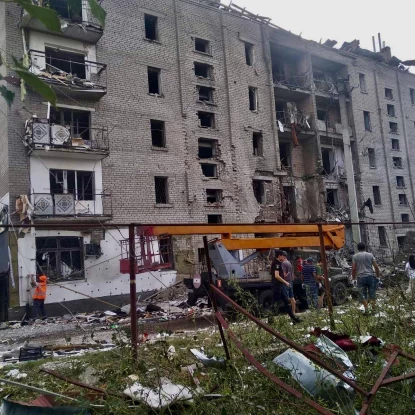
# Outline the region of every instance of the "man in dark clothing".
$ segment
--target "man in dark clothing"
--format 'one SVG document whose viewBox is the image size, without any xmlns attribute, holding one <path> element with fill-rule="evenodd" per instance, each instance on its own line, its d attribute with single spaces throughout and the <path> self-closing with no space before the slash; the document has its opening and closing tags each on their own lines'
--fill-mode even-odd
<svg viewBox="0 0 415 415">
<path fill-rule="evenodd" d="M 277 251 L 276 256 L 272 263 L 271 268 L 271 273 L 272 287 L 274 298 L 274 304 L 278 311 L 279 301 L 282 300 L 288 314 L 294 323 L 300 322 L 301 320 L 293 314 L 291 304 L 287 294 L 287 290 L 283 289 L 285 287 L 290 288 L 290 283 L 284 280 L 283 276 L 284 274 L 281 266 L 281 262 L 277 258 L 281 251 Z"/>
<path fill-rule="evenodd" d="M 318 305 L 318 286 L 319 282 L 318 280 L 316 268 L 313 263 L 313 258 L 308 258 L 304 266 L 303 265 L 302 276 L 303 284 L 306 291 L 307 297 L 307 301 L 309 309 L 316 309 Z"/>
<path fill-rule="evenodd" d="M 293 292 L 293 282 L 294 278 L 293 271 L 293 267 L 290 261 L 288 261 L 287 256 L 288 256 L 286 251 L 279 250 L 277 253 L 278 255 L 278 259 L 281 264 L 282 272 L 281 277 L 290 284 L 289 287 L 283 285 L 282 289 L 285 290 L 290 301 L 292 309 L 293 314 L 295 315 L 296 309 L 296 303 Z"/>
</svg>

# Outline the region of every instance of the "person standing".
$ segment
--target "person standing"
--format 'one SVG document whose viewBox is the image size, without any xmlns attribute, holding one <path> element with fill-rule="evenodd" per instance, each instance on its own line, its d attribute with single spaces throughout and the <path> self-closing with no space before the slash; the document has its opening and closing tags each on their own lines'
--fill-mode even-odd
<svg viewBox="0 0 415 415">
<path fill-rule="evenodd" d="M 318 281 L 318 309 L 319 309 L 323 308 L 324 304 L 325 288 L 325 280 L 323 268 L 323 265 L 321 257 L 320 257 L 316 265 L 316 272 Z"/>
<path fill-rule="evenodd" d="M 42 319 L 46 319 L 47 317 L 44 304 L 46 298 L 47 286 L 47 277 L 43 274 L 38 277 L 39 282 L 36 282 L 35 277 L 32 275 L 31 281 L 32 285 L 35 289 L 33 296 L 33 306 L 35 311 L 36 317 L 39 317 L 39 313 L 42 317 Z"/>
<path fill-rule="evenodd" d="M 374 308 L 376 300 L 376 291 L 377 281 L 380 277 L 380 273 L 379 268 L 373 255 L 366 251 L 366 247 L 364 243 L 360 242 L 357 246 L 359 252 L 353 256 L 352 269 L 352 276 L 353 280 L 357 280 L 357 284 L 360 300 L 364 306 L 366 313 L 368 310 L 368 301 L 372 303 L 372 308 Z"/>
<path fill-rule="evenodd" d="M 293 292 L 293 282 L 294 278 L 293 271 L 293 267 L 291 263 L 287 258 L 287 251 L 278 250 L 276 254 L 279 262 L 281 263 L 282 275 L 280 275 L 285 281 L 289 283 L 289 286 L 283 285 L 282 289 L 286 291 L 286 294 L 291 304 L 292 311 L 295 316 L 296 310 L 296 303 Z"/>
<path fill-rule="evenodd" d="M 415 293 L 415 257 L 414 255 L 410 255 L 407 262 L 405 267 L 405 271 L 406 273 L 409 278 L 409 283 L 408 288 L 406 292 L 410 297 L 413 297 Z"/>
<path fill-rule="evenodd" d="M 302 275 L 303 284 L 306 291 L 307 301 L 309 309 L 316 309 L 318 306 L 318 287 L 319 281 L 317 277 L 317 273 L 316 268 L 313 263 L 313 258 L 308 258 L 303 266 Z"/>
</svg>

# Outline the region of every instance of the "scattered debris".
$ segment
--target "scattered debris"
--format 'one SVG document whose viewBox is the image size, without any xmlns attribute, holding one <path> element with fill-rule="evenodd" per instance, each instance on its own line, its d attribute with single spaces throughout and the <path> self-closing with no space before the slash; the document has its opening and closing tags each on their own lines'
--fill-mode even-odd
<svg viewBox="0 0 415 415">
<path fill-rule="evenodd" d="M 27 377 L 27 374 L 25 373 L 20 372 L 19 369 L 13 369 L 6 373 L 6 377 L 10 377 L 16 379 L 22 379 Z"/>
<path fill-rule="evenodd" d="M 50 405 L 34 405 L 32 402 L 32 405 L 23 404 L 15 402 L 5 399 L 3 399 L 1 408 L 0 409 L 0 413 L 3 415 L 50 415 L 54 414 L 59 415 L 89 415 L 92 413 L 84 408 L 71 407 L 65 406 L 50 407 Z"/>
<path fill-rule="evenodd" d="M 223 367 L 225 364 L 225 360 L 222 358 L 219 359 L 215 357 L 210 357 L 210 358 L 202 352 L 196 349 L 190 349 L 190 352 L 197 358 L 206 366 L 217 367 Z"/>
</svg>

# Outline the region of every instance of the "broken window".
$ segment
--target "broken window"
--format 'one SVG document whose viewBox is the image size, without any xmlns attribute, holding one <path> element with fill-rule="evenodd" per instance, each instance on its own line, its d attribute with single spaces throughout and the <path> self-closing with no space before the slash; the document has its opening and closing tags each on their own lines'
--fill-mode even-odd
<svg viewBox="0 0 415 415">
<path fill-rule="evenodd" d="M 208 203 L 212 203 L 216 204 L 221 202 L 222 200 L 222 190 L 216 189 L 206 189 L 206 202 Z"/>
<path fill-rule="evenodd" d="M 415 89 L 411 88 L 410 89 L 410 96 L 411 104 L 414 105 L 415 105 Z"/>
<path fill-rule="evenodd" d="M 408 222 L 409 222 L 409 214 L 401 214 L 401 221 L 405 223 Z"/>
<path fill-rule="evenodd" d="M 364 93 L 366 93 L 367 92 L 366 87 L 366 83 L 365 74 L 359 73 L 359 79 L 360 91 Z"/>
<path fill-rule="evenodd" d="M 387 104 L 387 110 L 388 116 L 395 117 L 395 106 L 390 104 Z"/>
<path fill-rule="evenodd" d="M 222 215 L 218 214 L 209 214 L 207 215 L 208 223 L 213 224 L 218 224 L 222 223 Z"/>
<path fill-rule="evenodd" d="M 395 122 L 389 122 L 390 132 L 393 133 L 398 133 L 398 124 Z"/>
<path fill-rule="evenodd" d="M 198 143 L 198 157 L 202 159 L 214 158 L 217 154 L 217 144 L 216 140 L 201 138 L 199 138 Z"/>
<path fill-rule="evenodd" d="M 166 147 L 165 130 L 165 123 L 164 121 L 154 120 L 150 120 L 151 131 L 152 145 L 152 146 L 156 147 L 160 147 L 162 148 Z"/>
<path fill-rule="evenodd" d="M 364 122 L 365 130 L 367 131 L 371 131 L 371 126 L 370 113 L 366 111 L 363 111 L 364 118 Z"/>
<path fill-rule="evenodd" d="M 168 182 L 168 178 L 166 177 L 161 177 L 157 176 L 155 177 L 154 178 L 155 184 L 155 188 L 156 204 L 168 204 L 169 202 Z"/>
<path fill-rule="evenodd" d="M 399 201 L 399 205 L 403 205 L 404 206 L 408 205 L 408 202 L 406 194 L 400 194 L 398 195 Z"/>
<path fill-rule="evenodd" d="M 95 199 L 94 190 L 94 172 L 84 171 L 60 170 L 51 169 L 49 174 L 50 180 L 50 191 L 52 195 L 59 194 L 73 194 L 77 200 L 86 201 L 90 201 Z"/>
<path fill-rule="evenodd" d="M 338 207 L 339 205 L 338 194 L 338 190 L 336 189 L 326 189 L 326 202 L 329 207 Z"/>
<path fill-rule="evenodd" d="M 318 109 L 317 112 L 317 116 L 318 120 L 325 121 L 326 121 L 327 117 L 327 111 L 325 110 Z"/>
<path fill-rule="evenodd" d="M 396 181 L 398 189 L 399 188 L 405 188 L 405 184 L 404 177 L 402 176 L 396 176 Z"/>
<path fill-rule="evenodd" d="M 52 74 L 61 74 L 61 72 L 67 73 L 82 79 L 86 79 L 86 75 L 85 54 L 80 53 L 76 53 L 70 52 L 55 48 L 49 47 L 45 47 L 45 51 L 46 71 Z"/>
<path fill-rule="evenodd" d="M 258 109 L 258 89 L 254 87 L 249 87 L 249 109 L 252 111 L 257 111 Z"/>
<path fill-rule="evenodd" d="M 158 40 L 158 17 L 152 15 L 146 14 L 144 15 L 145 31 L 145 38 L 151 40 Z"/>
<path fill-rule="evenodd" d="M 291 147 L 289 143 L 279 143 L 280 157 L 281 165 L 287 168 L 291 168 Z"/>
<path fill-rule="evenodd" d="M 84 279 L 84 268 L 83 263 L 84 259 L 83 252 L 83 238 L 77 237 L 36 237 L 36 258 L 37 272 L 47 275 L 48 279 L 52 281 Z"/>
<path fill-rule="evenodd" d="M 210 79 L 212 75 L 212 69 L 211 65 L 203 63 L 198 62 L 194 62 L 194 67 L 195 75 L 199 77 L 204 78 Z"/>
<path fill-rule="evenodd" d="M 393 100 L 393 90 L 389 88 L 385 88 L 385 98 L 388 99 Z"/>
<path fill-rule="evenodd" d="M 201 111 L 198 111 L 199 125 L 200 127 L 205 128 L 214 128 L 214 117 L 215 117 L 213 113 Z"/>
<path fill-rule="evenodd" d="M 82 23 L 82 0 L 70 0 L 72 1 L 64 0 L 47 0 L 43 2 L 43 6 L 56 11 L 59 17 L 63 19 L 67 19 L 78 23 Z"/>
<path fill-rule="evenodd" d="M 68 127 L 70 129 L 72 138 L 80 138 L 87 142 L 91 140 L 90 133 L 90 111 L 76 111 L 64 109 L 63 108 L 57 109 L 51 106 L 50 113 L 50 120 L 51 124 L 57 124 Z"/>
<path fill-rule="evenodd" d="M 253 180 L 253 190 L 255 198 L 259 204 L 265 204 L 266 200 L 265 193 L 265 182 L 261 180 Z"/>
<path fill-rule="evenodd" d="M 375 149 L 373 148 L 368 148 L 368 152 L 369 164 L 370 168 L 376 168 L 376 158 Z"/>
<path fill-rule="evenodd" d="M 210 42 L 207 40 L 199 38 L 195 38 L 195 49 L 196 51 L 208 54 L 210 54 Z"/>
<path fill-rule="evenodd" d="M 213 88 L 203 86 L 199 86 L 197 87 L 198 89 L 199 101 L 213 103 Z"/>
<path fill-rule="evenodd" d="M 244 42 L 245 54 L 246 65 L 251 66 L 253 65 L 254 57 L 253 50 L 254 52 L 254 45 L 248 42 Z"/>
<path fill-rule="evenodd" d="M 334 157 L 333 150 L 328 148 L 322 148 L 321 150 L 322 154 L 323 174 L 328 175 L 333 173 L 334 169 Z"/>
<path fill-rule="evenodd" d="M 393 167 L 396 168 L 402 168 L 402 158 L 400 157 L 393 157 Z"/>
<path fill-rule="evenodd" d="M 397 236 L 397 240 L 398 246 L 399 248 L 403 248 L 405 245 L 406 240 L 406 236 Z"/>
<path fill-rule="evenodd" d="M 215 164 L 205 163 L 201 163 L 201 167 L 203 175 L 206 177 L 217 178 L 217 165 Z"/>
<path fill-rule="evenodd" d="M 379 242 L 380 246 L 387 246 L 387 237 L 386 230 L 384 226 L 379 226 L 378 228 L 378 232 Z"/>
<path fill-rule="evenodd" d="M 148 82 L 149 94 L 152 94 L 161 95 L 161 79 L 160 74 L 161 76 L 161 70 L 157 68 L 148 67 Z"/>
<path fill-rule="evenodd" d="M 253 132 L 252 136 L 253 150 L 253 155 L 256 156 L 263 156 L 263 140 L 262 133 L 258 132 Z"/>
<path fill-rule="evenodd" d="M 379 186 L 373 186 L 373 190 L 374 204 L 377 205 L 381 205 L 381 197 L 380 190 Z"/>
<path fill-rule="evenodd" d="M 392 146 L 392 150 L 396 150 L 396 151 L 400 150 L 400 144 L 398 139 L 391 139 Z"/>
</svg>

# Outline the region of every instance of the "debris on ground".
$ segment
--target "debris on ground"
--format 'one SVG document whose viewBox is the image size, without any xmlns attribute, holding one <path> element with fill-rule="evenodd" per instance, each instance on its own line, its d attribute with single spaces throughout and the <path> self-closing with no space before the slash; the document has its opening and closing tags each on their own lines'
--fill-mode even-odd
<svg viewBox="0 0 415 415">
<path fill-rule="evenodd" d="M 89 415 L 92 413 L 84 408 L 64 406 L 53 406 L 47 403 L 46 404 L 36 405 L 34 401 L 30 404 L 24 404 L 15 402 L 5 399 L 4 398 L 0 410 L 1 415 L 50 415 L 54 414 L 59 415 Z"/>
<path fill-rule="evenodd" d="M 196 349 L 190 349 L 190 352 L 197 358 L 206 366 L 209 366 L 222 367 L 225 365 L 225 361 L 223 358 L 219 359 L 215 357 L 208 357 L 207 355 L 200 351 Z"/>
</svg>

